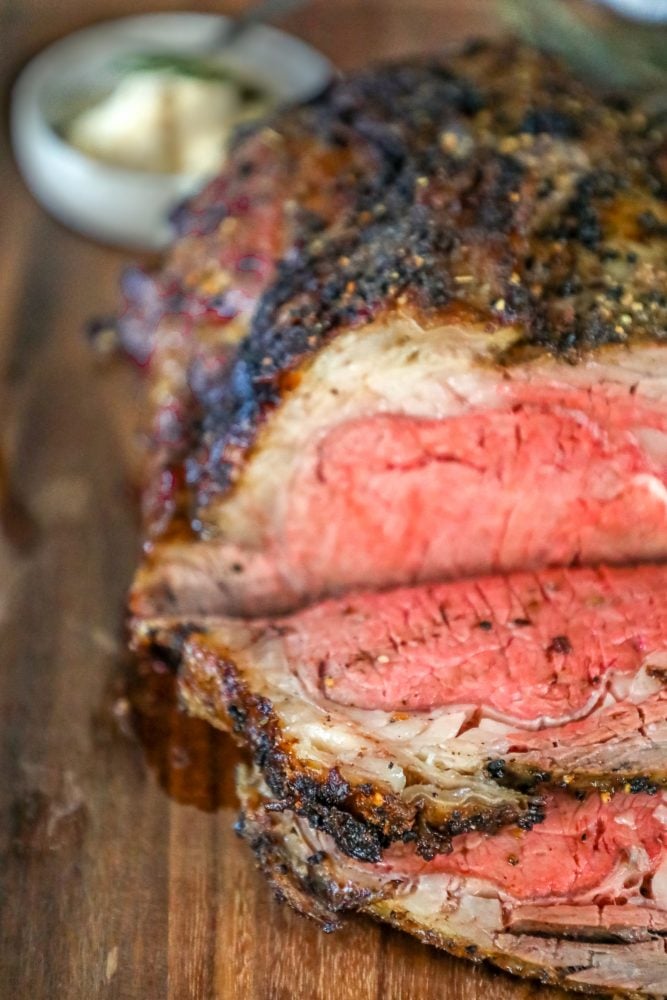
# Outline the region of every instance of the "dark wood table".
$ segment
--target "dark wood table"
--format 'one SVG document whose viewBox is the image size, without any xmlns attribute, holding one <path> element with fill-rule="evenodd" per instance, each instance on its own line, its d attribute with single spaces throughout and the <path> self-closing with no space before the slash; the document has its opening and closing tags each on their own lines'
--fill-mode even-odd
<svg viewBox="0 0 667 1000">
<path fill-rule="evenodd" d="M 34 204 L 19 180 L 4 145 L 0 151 L 0 436 L 6 461 L 0 468 L 0 705 L 0 997 L 15 1000 L 95 1000 L 98 996 L 131 1000 L 201 1000 L 205 998 L 339 1000 L 430 998 L 513 1000 L 536 995 L 553 1000 L 561 994 L 450 958 L 368 920 L 356 919 L 330 936 L 273 900 L 249 853 L 232 832 L 236 812 L 231 771 L 237 755 L 226 739 L 185 718 L 173 705 L 167 677 L 149 679 L 133 673 L 122 647 L 123 598 L 136 559 L 135 432 L 139 379 L 125 364 L 94 358 L 81 333 L 87 317 L 114 310 L 117 273 L 128 256 L 90 243 L 59 226 Z M 433 47 L 469 33 L 495 29 L 489 0 L 321 0 L 286 25 L 345 66 Z M 158 5 L 115 0 L 86 5 L 77 0 L 15 0 L 0 5 L 0 77 L 6 84 L 23 60 L 45 42 L 94 18 L 151 9 Z M 162 9 L 182 5 L 161 0 Z"/>
</svg>

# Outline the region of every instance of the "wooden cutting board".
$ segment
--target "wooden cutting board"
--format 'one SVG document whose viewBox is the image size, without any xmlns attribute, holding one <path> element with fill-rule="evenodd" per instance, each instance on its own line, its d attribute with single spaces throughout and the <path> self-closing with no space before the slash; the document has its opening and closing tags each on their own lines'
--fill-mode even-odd
<svg viewBox="0 0 667 1000">
<path fill-rule="evenodd" d="M 4 150 L 0 167 L 0 437 L 7 460 L 0 472 L 3 499 L 0 520 L 0 996 L 22 1000 L 163 1000 L 201 1000 L 205 998 L 343 1000 L 430 998 L 514 1000 L 536 995 L 552 1000 L 564 995 L 456 960 L 365 919 L 354 919 L 341 931 L 329 936 L 275 901 L 232 829 L 236 812 L 232 772 L 238 756 L 227 739 L 186 718 L 174 707 L 169 677 L 141 677 L 122 651 L 123 598 L 138 552 L 134 459 L 139 378 L 126 364 L 93 357 L 81 333 L 88 316 L 114 311 L 116 276 L 126 257 L 83 240 L 49 220 L 26 194 Z M 435 0 L 364 0 L 328 3 L 321 0 L 288 25 L 346 66 L 435 45 L 490 26 L 490 4 Z M 74 1 L 21 0 L 0 8 L 0 57 L 5 77 L 22 53 L 84 20 L 85 6 Z M 148 9 L 150 4 L 95 4 L 95 16 Z"/>
</svg>

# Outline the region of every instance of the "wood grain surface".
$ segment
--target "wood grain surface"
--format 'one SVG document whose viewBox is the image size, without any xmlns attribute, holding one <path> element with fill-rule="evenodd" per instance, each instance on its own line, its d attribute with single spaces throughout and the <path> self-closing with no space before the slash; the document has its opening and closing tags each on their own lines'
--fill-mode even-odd
<svg viewBox="0 0 667 1000">
<path fill-rule="evenodd" d="M 201 1000 L 205 998 L 343 1000 L 430 998 L 513 1000 L 535 996 L 554 1000 L 562 994 L 450 958 L 367 920 L 353 920 L 340 932 L 329 936 L 274 901 L 232 828 L 236 813 L 232 773 L 237 754 L 225 738 L 184 717 L 174 706 L 169 677 L 139 675 L 122 652 L 123 598 L 137 555 L 134 437 L 140 380 L 126 365 L 93 357 L 81 333 L 88 316 L 113 311 L 117 273 L 127 257 L 83 240 L 50 220 L 27 195 L 8 156 L 5 139 L 0 155 L 0 441 L 4 457 L 0 465 L 0 997 L 15 1000 L 91 1000 L 98 997 L 134 1000 Z M 484 0 L 457 3 L 440 0 L 321 0 L 287 24 L 345 67 L 438 45 L 468 33 L 493 30 L 492 6 Z M 23 60 L 45 42 L 92 19 L 153 8 L 151 3 L 7 0 L 0 4 L 0 78 L 6 85 Z"/>
</svg>

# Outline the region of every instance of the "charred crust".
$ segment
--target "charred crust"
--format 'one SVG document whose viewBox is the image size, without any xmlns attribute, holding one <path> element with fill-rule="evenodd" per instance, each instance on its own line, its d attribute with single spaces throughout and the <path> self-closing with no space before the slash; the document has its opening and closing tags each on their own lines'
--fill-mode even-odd
<svg viewBox="0 0 667 1000">
<path fill-rule="evenodd" d="M 658 236 L 663 238 L 667 238 L 667 222 L 660 220 L 654 211 L 648 210 L 637 214 L 636 221 L 642 235 L 647 236 Z"/>
<path fill-rule="evenodd" d="M 526 831 L 531 830 L 533 826 L 542 822 L 545 817 L 545 811 L 543 805 L 539 802 L 533 802 L 528 811 L 516 821 L 516 825 L 521 829 Z"/>
<path fill-rule="evenodd" d="M 361 889 L 356 890 L 342 889 L 322 859 L 312 864 L 309 857 L 301 870 L 297 871 L 284 844 L 267 829 L 261 829 L 257 821 L 256 814 L 249 818 L 242 812 L 236 827 L 241 837 L 246 840 L 255 856 L 257 864 L 269 881 L 277 898 L 282 902 L 287 902 L 300 913 L 316 921 L 326 933 L 340 928 L 342 922 L 340 916 L 346 912 L 358 910 L 380 894 Z"/>
<path fill-rule="evenodd" d="M 276 826 L 266 808 L 272 803 L 263 797 L 251 783 L 247 783 L 241 776 L 240 792 L 243 808 L 235 826 L 236 833 L 248 842 L 260 868 L 269 879 L 277 895 L 302 913 L 320 923 L 326 932 L 340 926 L 339 914 L 358 909 L 373 899 L 380 898 L 384 893 L 361 888 L 341 887 L 334 876 L 330 860 L 325 852 L 320 850 L 306 857 L 304 862 L 297 866 L 283 839 L 276 834 Z M 284 821 L 278 818 L 278 827 Z M 286 815 L 284 822 L 291 822 Z"/>
<path fill-rule="evenodd" d="M 325 852 L 321 851 L 318 851 L 311 855 L 307 859 L 307 864 L 314 866 L 321 864 L 325 860 L 326 856 Z"/>
<path fill-rule="evenodd" d="M 667 788 L 667 766 L 663 772 L 647 774 L 638 773 L 632 762 L 622 762 L 609 771 L 591 768 L 577 770 L 576 766 L 567 770 L 555 766 L 547 769 L 517 757 L 508 759 L 497 759 L 487 762 L 485 770 L 498 783 L 526 794 L 534 793 L 544 786 L 561 788 L 579 797 L 593 792 L 613 794 L 618 792 L 655 795 L 661 789 Z"/>
<path fill-rule="evenodd" d="M 568 655 L 573 651 L 571 643 L 568 637 L 564 635 L 558 635 L 552 639 L 546 651 L 548 657 L 555 654 L 564 655 Z"/>
<path fill-rule="evenodd" d="M 505 773 L 505 761 L 500 758 L 489 761 L 486 766 L 486 769 L 490 777 L 496 781 L 503 782 L 506 776 Z"/>
<path fill-rule="evenodd" d="M 639 793 L 656 794 L 658 790 L 658 786 L 653 779 L 651 779 L 645 776 L 634 776 L 628 783 L 630 792 L 635 794 Z"/>
<path fill-rule="evenodd" d="M 336 918 L 335 912 L 327 896 L 334 896 L 333 891 L 327 892 L 323 882 L 317 896 L 313 894 L 311 888 L 301 880 L 288 862 L 284 847 L 266 832 L 254 833 L 244 814 L 242 813 L 236 828 L 239 833 L 248 843 L 255 856 L 257 865 L 268 879 L 275 896 L 279 902 L 286 902 L 301 914 L 310 918 L 320 925 L 324 931 L 333 931 L 341 926 L 340 920 Z"/>
<path fill-rule="evenodd" d="M 285 250 L 257 306 L 251 326 L 232 363 L 193 378 L 198 446 L 187 461 L 187 476 L 198 508 L 233 486 L 265 420 L 291 389 L 290 373 L 297 372 L 341 330 L 362 326 L 392 310 L 410 310 L 429 323 L 462 309 L 497 327 L 512 323 L 522 331 L 518 343 L 497 360 L 508 366 L 544 351 L 573 363 L 604 346 L 665 337 L 667 307 L 649 298 L 658 281 L 666 225 L 658 202 L 664 195 L 664 124 L 593 94 L 555 61 L 511 43 L 466 49 L 446 62 L 432 59 L 383 67 L 337 80 L 318 98 L 271 121 L 288 172 L 299 168 L 283 151 L 313 144 L 346 151 L 345 166 L 324 191 L 325 208 L 300 207 L 290 213 Z M 255 131 L 237 143 L 230 176 L 237 201 L 248 184 L 246 199 L 252 209 L 251 150 L 263 133 Z M 644 275 L 633 265 L 645 258 L 650 266 Z M 210 313 L 213 305 L 204 298 L 198 307 Z"/>
<path fill-rule="evenodd" d="M 561 138 L 579 138 L 582 134 L 582 123 L 573 116 L 562 109 L 548 106 L 544 107 L 534 107 L 527 110 L 518 128 L 518 133 L 527 133 L 533 135 L 544 134 Z"/>
<path fill-rule="evenodd" d="M 177 673 L 182 660 L 182 653 L 185 642 L 195 633 L 201 633 L 205 631 L 200 624 L 184 622 L 175 623 L 170 630 L 169 641 L 163 641 L 161 630 L 155 629 L 149 629 L 142 645 L 142 654 L 164 665 L 173 673 Z"/>
</svg>

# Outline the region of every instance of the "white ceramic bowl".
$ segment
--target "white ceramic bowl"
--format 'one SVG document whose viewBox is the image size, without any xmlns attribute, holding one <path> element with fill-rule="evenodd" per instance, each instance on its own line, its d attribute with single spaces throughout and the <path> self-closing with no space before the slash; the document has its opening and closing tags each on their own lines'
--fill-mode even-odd
<svg viewBox="0 0 667 1000">
<path fill-rule="evenodd" d="M 642 20 L 660 22 L 667 22 L 667 0 L 599 0 L 597 1 L 613 8 L 622 14 L 638 20 Z"/>
<path fill-rule="evenodd" d="M 167 216 L 173 207 L 202 183 L 201 177 L 140 172 L 105 164 L 84 154 L 65 141 L 54 128 L 73 98 L 90 90 L 100 91 L 114 82 L 113 65 L 122 56 L 133 53 L 170 51 L 185 55 L 198 54 L 227 19 L 221 15 L 166 13 L 125 18 L 96 25 L 70 35 L 43 51 L 27 65 L 16 82 L 12 96 L 11 127 L 15 156 L 31 192 L 51 213 L 73 228 L 109 243 L 140 248 L 160 248 L 168 242 L 171 234 Z M 332 74 L 331 64 L 318 52 L 291 35 L 261 24 L 246 32 L 224 55 L 225 63 L 273 93 L 280 102 L 307 98 L 321 89 Z"/>
</svg>

